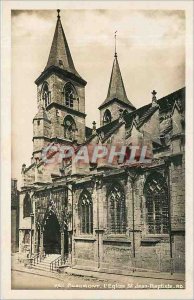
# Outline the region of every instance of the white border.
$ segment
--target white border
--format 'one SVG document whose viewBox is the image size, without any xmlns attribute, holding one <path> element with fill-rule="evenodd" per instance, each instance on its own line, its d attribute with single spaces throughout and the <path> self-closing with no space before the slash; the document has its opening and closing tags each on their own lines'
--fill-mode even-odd
<svg viewBox="0 0 194 300">
<path fill-rule="evenodd" d="M 193 1 L 100 1 L 6 1 L 2 1 L 2 47 L 1 102 L 1 176 L 1 299 L 157 299 L 193 299 L 193 167 L 193 68 Z M 11 191 L 11 92 L 11 9 L 59 9 L 101 9 L 99 8 L 109 9 L 181 9 L 186 11 L 186 221 L 186 290 L 137 290 L 113 291 L 109 290 L 103 291 L 94 291 L 52 290 L 11 290 L 11 236 L 10 238 L 11 230 L 10 222 L 11 212 L 10 207 L 11 201 L 10 197 Z"/>
</svg>

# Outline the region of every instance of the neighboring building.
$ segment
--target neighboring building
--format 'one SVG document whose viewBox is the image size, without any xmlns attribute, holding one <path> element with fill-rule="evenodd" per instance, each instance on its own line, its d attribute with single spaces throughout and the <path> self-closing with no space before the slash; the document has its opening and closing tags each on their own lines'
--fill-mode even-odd
<svg viewBox="0 0 194 300">
<path fill-rule="evenodd" d="M 183 272 L 185 267 L 185 204 L 184 181 L 185 168 L 184 137 L 185 87 L 157 100 L 155 91 L 153 91 L 150 103 L 140 108 L 136 109 L 127 97 L 116 53 L 115 54 L 107 97 L 100 107 L 100 128 L 96 129 L 95 121 L 92 129 L 85 126 L 85 90 L 86 82 L 79 74 L 75 68 L 61 23 L 60 16 L 58 16 L 55 32 L 47 64 L 44 70 L 35 82 L 37 86 L 37 101 L 38 111 L 33 120 L 33 147 L 32 162 L 30 166 L 22 165 L 23 186 L 20 195 L 20 252 L 29 250 L 30 240 L 30 234 L 32 233 L 33 252 L 59 253 L 63 256 L 68 252 L 70 264 L 76 267 L 85 269 L 121 273 L 129 273 L 132 269 Z M 76 164 L 62 160 L 60 165 L 56 163 L 48 164 L 42 159 L 42 149 L 49 145 L 57 145 L 57 143 L 77 147 L 81 145 L 106 145 L 117 144 L 135 145 L 144 144 L 148 145 L 153 156 L 152 163 L 148 165 L 128 165 L 116 162 L 114 166 L 108 165 L 101 160 L 97 164 L 92 163 L 88 166 Z M 34 213 L 33 220 L 30 213 Z"/>
<path fill-rule="evenodd" d="M 19 249 L 19 192 L 17 189 L 17 180 L 15 179 L 11 179 L 11 249 L 12 253 L 15 252 L 17 252 Z"/>
</svg>

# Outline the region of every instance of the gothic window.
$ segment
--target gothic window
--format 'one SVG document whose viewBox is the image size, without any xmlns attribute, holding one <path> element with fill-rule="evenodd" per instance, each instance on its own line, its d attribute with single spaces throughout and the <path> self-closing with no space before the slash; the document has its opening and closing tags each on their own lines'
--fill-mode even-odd
<svg viewBox="0 0 194 300">
<path fill-rule="evenodd" d="M 67 83 L 65 86 L 64 91 L 65 101 L 65 105 L 71 108 L 75 107 L 74 106 L 74 101 L 76 98 L 76 91 L 74 87 L 71 83 Z"/>
<path fill-rule="evenodd" d="M 103 123 L 104 125 L 110 123 L 112 119 L 111 113 L 107 108 L 104 114 L 103 121 Z"/>
<path fill-rule="evenodd" d="M 81 233 L 86 234 L 92 234 L 93 232 L 93 205 L 91 195 L 88 191 L 83 191 L 80 196 L 79 203 L 79 207 L 80 225 L 80 229 Z"/>
<path fill-rule="evenodd" d="M 123 189 L 119 186 L 121 185 L 114 184 L 111 188 L 109 193 L 108 196 L 108 203 L 109 223 L 109 229 L 110 233 L 118 234 L 122 234 L 126 232 L 126 214 L 125 199 L 125 195 Z"/>
<path fill-rule="evenodd" d="M 64 122 L 64 137 L 68 139 L 69 140 L 74 140 L 75 138 L 75 133 L 77 129 L 76 128 L 76 124 L 72 116 L 69 115 L 65 117 Z"/>
<path fill-rule="evenodd" d="M 30 217 L 31 211 L 32 213 L 31 200 L 30 195 L 27 193 L 24 198 L 23 205 L 23 215 L 24 219 L 26 217 Z"/>
<path fill-rule="evenodd" d="M 147 220 L 148 232 L 151 234 L 167 234 L 168 232 L 168 195 L 167 186 L 165 180 L 160 174 L 156 173 L 155 173 L 148 178 L 145 184 L 144 193 L 146 200 L 147 216 Z"/>
<path fill-rule="evenodd" d="M 44 83 L 42 91 L 42 98 L 44 103 L 45 109 L 50 103 L 50 97 L 48 88 L 48 84 L 46 83 Z"/>
</svg>

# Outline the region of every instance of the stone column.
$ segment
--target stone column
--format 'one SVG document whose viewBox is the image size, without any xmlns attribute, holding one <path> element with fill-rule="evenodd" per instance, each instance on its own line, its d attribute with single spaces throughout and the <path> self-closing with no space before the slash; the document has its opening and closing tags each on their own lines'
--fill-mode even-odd
<svg viewBox="0 0 194 300">
<path fill-rule="evenodd" d="M 69 259 L 71 262 L 72 264 L 72 234 L 73 234 L 72 230 L 68 230 L 68 255 Z"/>
<path fill-rule="evenodd" d="M 23 244 L 24 234 L 24 230 L 21 230 L 20 228 L 19 233 L 19 253 L 22 253 L 23 251 Z"/>
<path fill-rule="evenodd" d="M 97 242 L 98 244 L 97 251 L 96 255 L 97 254 L 98 265 L 98 269 L 102 268 L 101 267 L 101 263 L 103 260 L 103 239 L 104 229 L 97 229 L 95 230 L 97 237 Z"/>
<path fill-rule="evenodd" d="M 34 235 L 34 241 L 33 246 L 34 250 L 33 251 L 34 253 L 38 253 L 38 230 L 35 225 L 36 230 L 35 228 Z"/>
<path fill-rule="evenodd" d="M 61 230 L 61 256 L 63 260 L 64 258 L 64 249 L 65 251 L 64 246 L 64 241 L 65 243 L 64 234 L 64 230 Z"/>
<path fill-rule="evenodd" d="M 40 232 L 40 255 L 42 256 L 44 254 L 44 250 L 43 237 L 43 229 L 41 229 Z"/>
<path fill-rule="evenodd" d="M 93 193 L 94 217 L 93 223 L 94 225 L 94 230 L 96 239 L 95 256 L 95 260 L 97 263 L 97 267 L 99 270 L 101 266 L 101 262 L 103 261 L 103 240 L 104 226 L 103 213 L 104 215 L 103 209 L 103 205 L 104 191 L 103 184 L 101 179 L 98 179 L 95 184 Z"/>
</svg>

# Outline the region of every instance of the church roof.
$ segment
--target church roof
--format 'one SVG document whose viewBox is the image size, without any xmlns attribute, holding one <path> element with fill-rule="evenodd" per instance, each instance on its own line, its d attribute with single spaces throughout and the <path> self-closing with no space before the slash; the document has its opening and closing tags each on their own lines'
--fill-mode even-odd
<svg viewBox="0 0 194 300">
<path fill-rule="evenodd" d="M 117 119 L 113 121 L 98 128 L 97 127 L 97 132 L 98 134 L 103 133 L 105 136 L 108 132 L 109 134 L 109 131 L 119 123 L 119 119 Z"/>
<path fill-rule="evenodd" d="M 113 63 L 112 71 L 109 85 L 108 92 L 107 96 L 105 100 L 99 108 L 103 108 L 106 105 L 111 101 L 115 99 L 124 104 L 133 108 L 134 108 L 133 104 L 129 101 L 126 93 L 122 77 L 118 61 L 117 55 L 115 52 L 115 57 Z"/>
<path fill-rule="evenodd" d="M 79 77 L 81 77 L 80 76 L 76 70 L 73 61 L 70 51 L 65 34 L 62 25 L 61 20 L 59 15 L 58 14 L 57 21 L 57 22 L 53 39 L 47 64 L 45 68 L 46 69 L 47 69 L 52 66 L 58 67 L 64 70 L 66 70 L 74 74 Z"/>
</svg>

